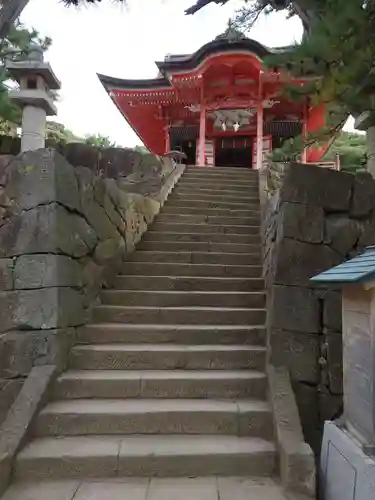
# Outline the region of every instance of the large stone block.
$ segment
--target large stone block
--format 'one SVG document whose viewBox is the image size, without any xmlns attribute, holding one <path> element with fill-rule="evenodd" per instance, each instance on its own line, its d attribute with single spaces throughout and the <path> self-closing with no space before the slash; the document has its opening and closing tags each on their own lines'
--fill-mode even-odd
<svg viewBox="0 0 375 500">
<path fill-rule="evenodd" d="M 270 328 L 269 333 L 270 361 L 276 366 L 285 366 L 290 372 L 292 380 L 317 384 L 319 381 L 319 357 L 320 353 L 319 336 L 314 334 L 301 333 Z"/>
<path fill-rule="evenodd" d="M 273 285 L 271 290 L 270 299 L 268 303 L 270 323 L 273 328 L 297 331 L 295 332 L 320 333 L 322 325 L 320 323 L 321 310 L 319 300 L 312 289 L 298 287 Z"/>
<path fill-rule="evenodd" d="M 284 170 L 284 176 L 280 194 L 282 201 L 296 202 L 323 208 L 326 212 L 345 212 L 349 210 L 354 180 L 354 176 L 348 173 L 340 172 L 309 165 L 293 164 L 288 164 Z"/>
<path fill-rule="evenodd" d="M 350 212 L 351 217 L 363 217 L 369 215 L 371 211 L 375 208 L 375 181 L 369 173 L 360 173 L 355 175 L 354 182 L 354 186 L 352 202 Z"/>
<path fill-rule="evenodd" d="M 37 253 L 62 253 L 76 257 L 84 256 L 95 247 L 97 240 L 96 234 L 83 218 L 77 214 L 70 213 L 63 207 L 55 203 L 31 209 L 9 219 L 0 229 L 0 255 L 6 257 Z"/>
<path fill-rule="evenodd" d="M 11 406 L 16 398 L 24 383 L 24 379 L 18 378 L 19 379 L 9 380 L 0 379 L 0 427 L 4 420 Z M 0 356 L 1 359 L 1 353 Z"/>
<path fill-rule="evenodd" d="M 0 293 L 0 331 L 5 331 L 19 329 L 45 329 L 62 328 L 70 326 L 76 326 L 85 323 L 86 317 L 86 313 L 83 307 L 83 297 L 79 292 L 71 288 L 65 287 L 59 288 L 47 288 L 31 290 L 22 290 Z"/>
<path fill-rule="evenodd" d="M 362 249 L 367 246 L 370 246 L 375 244 L 375 217 L 374 217 L 370 220 L 365 222 L 362 228 L 362 232 L 358 241 L 358 249 Z"/>
<path fill-rule="evenodd" d="M 13 259 L 0 259 L 0 290 L 12 290 L 14 285 L 14 280 L 13 273 L 14 263 Z"/>
<path fill-rule="evenodd" d="M 68 143 L 65 147 L 65 152 L 67 160 L 73 167 L 85 167 L 89 169 L 96 174 L 100 173 L 99 172 L 99 150 L 91 145 L 83 143 Z"/>
<path fill-rule="evenodd" d="M 99 166 L 100 164 L 100 170 L 103 174 L 103 177 L 116 179 L 120 177 L 126 177 L 139 169 L 139 166 L 142 160 L 142 154 L 134 149 L 126 148 L 107 148 L 101 151 Z"/>
<path fill-rule="evenodd" d="M 343 359 L 342 338 L 341 334 L 335 333 L 329 333 L 324 335 L 324 341 L 322 347 L 322 353 L 324 357 L 324 362 L 322 365 L 322 373 L 323 383 L 327 382 L 328 387 L 331 394 L 339 395 L 343 393 Z"/>
<path fill-rule="evenodd" d="M 68 358 L 69 350 L 74 340 L 74 336 L 75 332 L 74 328 L 65 328 L 63 329 L 20 331 L 13 331 L 0 335 L 0 377 L 9 378 L 14 378 L 28 375 L 32 367 L 38 365 L 55 365 L 61 368 L 65 368 Z"/>
<path fill-rule="evenodd" d="M 322 423 L 319 418 L 319 414 L 318 399 L 319 395 L 317 387 L 298 382 L 293 382 L 293 389 L 295 394 L 303 431 L 305 438 L 316 454 L 319 451 L 320 447 L 322 427 Z"/>
<path fill-rule="evenodd" d="M 117 230 L 115 225 L 113 224 L 101 205 L 94 198 L 94 185 L 88 185 L 81 193 L 81 206 L 82 212 L 100 240 L 104 240 L 110 238 L 120 238 L 120 235 Z"/>
<path fill-rule="evenodd" d="M 278 243 L 275 250 L 277 253 L 275 276 L 274 280 L 276 284 L 311 286 L 309 282 L 310 278 L 325 270 L 337 265 L 341 262 L 340 256 L 334 251 L 326 245 L 316 245 L 285 238 Z"/>
<path fill-rule="evenodd" d="M 32 255 L 24 255 L 17 258 L 14 271 L 15 281 L 15 289 L 28 289 L 63 286 L 74 287 L 80 287 L 82 284 L 82 270 L 80 265 L 77 261 L 70 257 L 62 255 L 48 254 L 34 254 Z"/>
<path fill-rule="evenodd" d="M 342 301 L 341 292 L 337 291 L 328 290 L 324 293 L 323 302 L 323 323 L 326 328 L 335 332 L 341 332 L 342 328 Z"/>
<path fill-rule="evenodd" d="M 120 213 L 117 209 L 110 195 L 109 194 L 105 180 L 100 179 L 96 179 L 94 185 L 94 197 L 96 202 L 101 206 L 111 222 L 119 230 L 120 234 L 124 234 L 126 227 L 125 223 Z"/>
<path fill-rule="evenodd" d="M 325 224 L 325 237 L 326 243 L 344 257 L 352 251 L 357 243 L 361 233 L 361 225 L 356 221 L 347 217 L 331 216 L 326 219 Z"/>
<path fill-rule="evenodd" d="M 321 207 L 299 203 L 292 203 L 286 202 L 281 204 L 280 210 L 281 216 L 279 223 L 280 230 L 283 237 L 291 238 L 307 242 L 318 243 L 323 242 L 324 232 L 324 213 Z"/>
<path fill-rule="evenodd" d="M 77 180 L 74 173 L 74 168 L 60 155 L 56 151 L 47 149 L 33 151 L 28 151 L 17 157 L 8 165 L 6 177 L 6 192 L 9 197 L 15 200 L 20 209 L 29 209 L 39 205 L 57 202 L 72 209 L 78 209 L 79 205 Z"/>
</svg>

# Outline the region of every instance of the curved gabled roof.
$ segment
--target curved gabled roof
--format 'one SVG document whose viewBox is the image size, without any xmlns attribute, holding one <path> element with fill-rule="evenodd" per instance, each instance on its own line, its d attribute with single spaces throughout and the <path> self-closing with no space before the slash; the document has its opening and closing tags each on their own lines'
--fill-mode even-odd
<svg viewBox="0 0 375 500">
<path fill-rule="evenodd" d="M 245 38 L 237 40 L 230 40 L 224 38 L 211 41 L 204 45 L 192 54 L 187 55 L 171 56 L 163 61 L 157 61 L 156 64 L 163 74 L 168 71 L 189 69 L 193 69 L 208 57 L 215 54 L 236 51 L 245 51 L 253 54 L 262 59 L 269 55 L 284 52 L 288 49 L 288 47 L 276 48 L 270 48 L 265 46 L 259 42 L 251 39 Z"/>
<path fill-rule="evenodd" d="M 171 55 L 166 57 L 164 61 L 156 61 L 156 64 L 162 76 L 151 79 L 124 79 L 98 74 L 99 79 L 108 92 L 113 89 L 124 90 L 154 90 L 171 87 L 169 79 L 165 76 L 168 72 L 190 70 L 195 68 L 210 56 L 221 53 L 238 51 L 243 52 L 248 52 L 262 59 L 269 55 L 287 51 L 289 47 L 274 48 L 270 48 L 252 39 L 245 38 L 233 40 L 226 38 L 219 38 L 204 45 L 195 52 L 191 54 L 183 55 Z"/>
</svg>

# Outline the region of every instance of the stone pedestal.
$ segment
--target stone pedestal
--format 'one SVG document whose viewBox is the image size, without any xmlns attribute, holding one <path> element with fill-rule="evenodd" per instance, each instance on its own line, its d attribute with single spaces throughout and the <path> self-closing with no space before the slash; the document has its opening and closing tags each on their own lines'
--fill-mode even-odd
<svg viewBox="0 0 375 500">
<path fill-rule="evenodd" d="M 41 108 L 29 105 L 24 107 L 22 117 L 21 152 L 35 150 L 44 148 L 45 144 L 45 136 L 46 114 L 45 110 Z"/>
</svg>

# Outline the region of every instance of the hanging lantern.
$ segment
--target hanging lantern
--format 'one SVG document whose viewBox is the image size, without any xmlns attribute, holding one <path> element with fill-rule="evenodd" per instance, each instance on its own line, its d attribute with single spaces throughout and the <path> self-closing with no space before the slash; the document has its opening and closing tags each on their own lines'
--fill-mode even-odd
<svg viewBox="0 0 375 500">
<path fill-rule="evenodd" d="M 233 126 L 234 131 L 237 132 L 239 129 L 240 128 L 240 124 L 237 122 L 235 122 Z"/>
<path fill-rule="evenodd" d="M 225 132 L 227 128 L 226 124 L 224 121 L 221 126 L 223 131 Z"/>
</svg>

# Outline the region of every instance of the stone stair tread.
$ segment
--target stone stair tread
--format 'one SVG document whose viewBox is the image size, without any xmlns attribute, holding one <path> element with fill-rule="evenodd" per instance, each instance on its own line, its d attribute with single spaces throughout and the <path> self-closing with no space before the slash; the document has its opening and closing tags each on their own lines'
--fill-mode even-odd
<svg viewBox="0 0 375 500">
<path fill-rule="evenodd" d="M 189 330 L 187 331 L 196 330 L 212 330 L 220 332 L 221 330 L 226 331 L 230 330 L 237 331 L 243 331 L 248 332 L 259 329 L 264 329 L 265 325 L 209 325 L 205 324 L 201 325 L 193 324 L 194 325 L 180 324 L 138 324 L 124 324 L 108 323 L 102 322 L 104 323 L 91 323 L 85 326 L 85 328 L 95 329 L 96 328 L 102 330 L 107 328 L 114 330 L 133 330 L 137 329 L 141 331 L 146 329 L 149 330 Z"/>
<path fill-rule="evenodd" d="M 108 290 L 104 290 L 100 293 L 103 295 L 108 295 L 122 293 L 142 294 L 147 295 L 153 295 L 159 293 L 165 295 L 180 295 L 188 297 L 192 295 L 211 296 L 222 296 L 224 292 L 222 290 L 218 291 L 210 291 L 190 290 L 186 291 L 172 290 L 136 290 L 117 288 Z M 262 295 L 266 292 L 263 290 L 257 290 L 253 291 L 225 291 L 225 295 L 238 296 L 248 296 L 250 297 L 255 296 Z"/>
<path fill-rule="evenodd" d="M 117 370 L 69 370 L 58 377 L 57 381 L 68 380 L 81 380 L 79 379 L 94 380 L 140 380 L 151 379 L 168 380 L 173 379 L 177 380 L 181 379 L 196 380 L 208 379 L 213 380 L 226 380 L 230 379 L 235 380 L 239 379 L 246 380 L 262 379 L 266 376 L 264 372 L 253 370 Z"/>
<path fill-rule="evenodd" d="M 266 348 L 262 346 L 242 345 L 225 345 L 221 344 L 213 345 L 196 344 L 192 345 L 170 344 L 166 343 L 160 344 L 143 344 L 111 343 L 109 344 L 93 344 L 77 345 L 73 347 L 72 351 L 106 351 L 119 352 L 126 351 L 124 352 L 136 351 L 140 352 L 144 351 L 165 352 L 190 352 L 194 351 L 199 352 L 210 351 L 208 352 L 219 351 L 223 352 L 234 351 L 255 351 L 264 352 Z"/>
<path fill-rule="evenodd" d="M 270 405 L 267 401 L 258 400 L 192 399 L 150 399 L 130 398 L 128 399 L 86 399 L 66 400 L 56 401 L 48 404 L 40 413 L 40 415 L 53 414 L 71 414 L 90 415 L 94 414 L 111 415 L 138 413 L 175 412 L 218 412 L 222 411 L 235 413 L 252 412 L 259 412 L 271 411 Z"/>
<path fill-rule="evenodd" d="M 260 312 L 260 311 L 264 312 L 266 308 L 247 308 L 241 307 L 237 308 L 233 307 L 215 307 L 185 306 L 169 306 L 165 307 L 141 306 L 134 306 L 112 305 L 108 305 L 100 305 L 95 307 L 95 309 L 112 309 L 113 311 L 120 310 L 152 311 L 156 310 L 171 311 L 194 311 L 213 312 L 217 311 L 224 312 L 238 312 L 236 313 L 255 311 Z"/>
<path fill-rule="evenodd" d="M 96 456 L 117 456 L 121 455 L 138 457 L 154 455 L 168 456 L 185 455 L 230 455 L 259 453 L 276 451 L 275 446 L 272 442 L 256 437 L 247 437 L 208 435 L 129 435 L 122 436 L 102 435 L 100 436 L 69 436 L 50 438 L 39 438 L 32 441 L 18 454 L 17 461 L 46 458 L 65 460 L 69 457 L 85 458 L 91 459 Z"/>
</svg>

